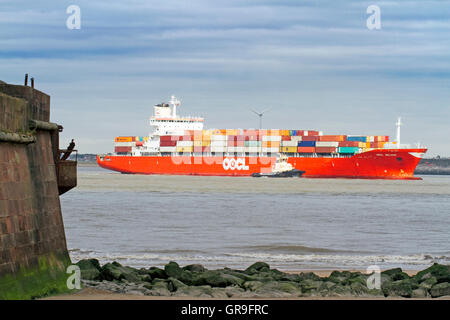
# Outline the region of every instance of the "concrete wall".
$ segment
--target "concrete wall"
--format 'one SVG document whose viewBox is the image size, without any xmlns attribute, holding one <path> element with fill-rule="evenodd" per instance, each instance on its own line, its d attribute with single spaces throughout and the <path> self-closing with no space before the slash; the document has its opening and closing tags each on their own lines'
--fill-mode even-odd
<svg viewBox="0 0 450 320">
<path fill-rule="evenodd" d="M 65 272 L 70 260 L 67 250 L 58 189 L 55 164 L 50 133 L 41 129 L 33 132 L 28 129 L 28 121 L 32 119 L 46 121 L 50 120 L 50 96 L 29 87 L 0 84 L 0 131 L 8 133 L 16 133 L 36 136 L 36 142 L 27 144 L 0 141 L 0 299 L 22 299 L 37 297 L 67 290 L 66 285 L 67 274 Z"/>
</svg>

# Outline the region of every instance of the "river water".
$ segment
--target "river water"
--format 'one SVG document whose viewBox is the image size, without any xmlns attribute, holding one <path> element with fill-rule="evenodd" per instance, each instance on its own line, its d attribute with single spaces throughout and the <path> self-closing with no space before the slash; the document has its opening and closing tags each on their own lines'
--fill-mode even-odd
<svg viewBox="0 0 450 320">
<path fill-rule="evenodd" d="M 114 261 L 137 267 L 161 266 L 172 260 L 182 264 L 200 263 L 209 268 L 231 267 L 245 268 L 255 261 L 264 261 L 282 270 L 330 269 L 364 269 L 371 265 L 377 265 L 381 268 L 398 267 L 411 270 L 424 268 L 433 262 L 450 263 L 450 176 L 422 176 L 422 181 L 408 181 L 333 179 L 221 177 L 125 175 L 105 170 L 95 166 L 79 165 L 78 186 L 61 197 L 67 242 L 72 260 L 94 257 L 103 263 Z"/>
</svg>

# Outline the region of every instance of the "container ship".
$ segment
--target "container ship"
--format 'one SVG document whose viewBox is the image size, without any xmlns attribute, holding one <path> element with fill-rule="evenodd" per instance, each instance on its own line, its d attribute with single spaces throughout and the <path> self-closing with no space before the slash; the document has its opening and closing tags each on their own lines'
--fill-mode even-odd
<svg viewBox="0 0 450 320">
<path fill-rule="evenodd" d="M 287 158 L 287 162 L 295 169 L 303 171 L 303 178 L 355 178 L 378 179 L 421 179 L 414 176 L 414 170 L 427 149 L 418 147 L 412 148 L 406 145 L 400 145 L 400 117 L 397 123 L 397 141 L 389 142 L 389 136 L 338 135 L 326 135 L 321 131 L 312 130 L 246 129 L 204 129 L 204 117 L 182 117 L 177 114 L 177 109 L 182 104 L 173 95 L 169 102 L 154 105 L 154 114 L 150 118 L 151 133 L 147 136 L 123 136 L 115 138 L 115 152 L 111 154 L 97 155 L 97 163 L 103 168 L 130 174 L 198 175 L 209 176 L 250 176 L 256 173 L 269 173 L 280 156 Z"/>
</svg>

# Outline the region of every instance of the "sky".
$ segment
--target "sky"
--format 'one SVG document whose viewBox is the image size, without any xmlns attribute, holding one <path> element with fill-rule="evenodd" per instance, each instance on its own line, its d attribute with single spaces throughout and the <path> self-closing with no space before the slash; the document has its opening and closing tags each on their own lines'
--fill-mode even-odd
<svg viewBox="0 0 450 320">
<path fill-rule="evenodd" d="M 397 116 L 402 116 L 402 143 L 420 144 L 429 147 L 428 156 L 450 156 L 450 1 L 383 1 L 217 0 L 163 1 L 141 0 L 120 1 L 110 0 L 74 0 L 8 1 L 0 0 L 0 80 L 22 85 L 25 72 L 35 78 L 35 87 L 51 96 L 51 121 L 65 126 L 60 141 L 67 144 L 74 137 L 79 153 L 104 153 L 113 151 L 114 137 L 124 135 L 145 136 L 150 132 L 149 121 L 155 104 L 167 101 L 172 94 L 181 100 L 180 114 L 205 117 L 206 128 L 254 128 L 259 126 L 258 118 L 250 109 L 262 110 L 270 107 L 263 119 L 263 128 L 320 130 L 327 134 L 388 135 L 395 138 Z M 79 6 L 81 14 L 81 29 L 67 29 L 66 22 L 70 15 L 66 11 L 71 4 Z M 365 23 L 370 16 L 366 11 L 371 4 L 380 7 L 381 28 L 370 30 Z"/>
</svg>

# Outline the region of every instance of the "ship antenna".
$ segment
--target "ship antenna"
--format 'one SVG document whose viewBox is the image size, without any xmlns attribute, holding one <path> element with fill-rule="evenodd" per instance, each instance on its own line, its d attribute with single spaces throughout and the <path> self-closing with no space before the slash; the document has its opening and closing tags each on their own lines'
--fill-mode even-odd
<svg viewBox="0 0 450 320">
<path fill-rule="evenodd" d="M 401 121 L 401 117 L 398 117 L 398 120 L 396 124 L 397 128 L 397 136 L 396 140 L 397 142 L 397 146 L 400 150 L 400 132 L 402 123 Z"/>
<path fill-rule="evenodd" d="M 272 108 L 268 108 L 266 109 L 261 112 L 256 111 L 253 109 L 250 110 L 255 113 L 255 114 L 259 116 L 259 130 L 263 129 L 262 128 L 262 120 L 264 113 L 270 110 Z"/>
</svg>

